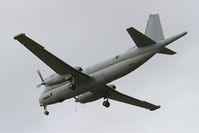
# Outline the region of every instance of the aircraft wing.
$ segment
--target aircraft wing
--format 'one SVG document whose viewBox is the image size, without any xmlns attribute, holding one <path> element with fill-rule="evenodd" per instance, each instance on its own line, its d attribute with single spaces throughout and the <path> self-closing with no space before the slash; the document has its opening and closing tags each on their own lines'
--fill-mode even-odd
<svg viewBox="0 0 199 133">
<path fill-rule="evenodd" d="M 151 111 L 155 110 L 160 108 L 160 106 L 157 106 L 153 104 L 149 103 L 145 101 L 142 101 L 126 95 L 119 92 L 106 85 L 105 89 L 108 91 L 108 98 L 114 100 L 128 104 L 134 105 L 140 107 L 148 109 Z"/>
<path fill-rule="evenodd" d="M 75 79 L 82 80 L 91 79 L 91 77 L 79 71 L 78 71 L 71 66 L 66 63 L 60 59 L 58 58 L 48 51 L 42 46 L 28 37 L 24 34 L 23 33 L 14 37 L 15 40 L 17 40 L 28 49 L 40 59 L 51 68 L 57 73 L 61 75 L 68 74 L 74 75 Z"/>
</svg>

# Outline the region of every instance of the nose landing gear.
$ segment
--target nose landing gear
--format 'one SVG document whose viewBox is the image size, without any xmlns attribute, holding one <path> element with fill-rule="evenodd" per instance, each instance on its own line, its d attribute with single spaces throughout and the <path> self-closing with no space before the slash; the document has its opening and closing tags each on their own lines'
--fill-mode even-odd
<svg viewBox="0 0 199 133">
<path fill-rule="evenodd" d="M 47 105 L 44 105 L 44 113 L 45 115 L 49 115 L 49 112 L 47 110 Z"/>
<path fill-rule="evenodd" d="M 110 102 L 109 104 L 108 98 L 104 101 L 103 102 L 103 107 L 104 105 L 107 109 L 110 105 Z"/>
<path fill-rule="evenodd" d="M 49 112 L 47 111 L 44 112 L 45 115 L 49 115 Z"/>
</svg>

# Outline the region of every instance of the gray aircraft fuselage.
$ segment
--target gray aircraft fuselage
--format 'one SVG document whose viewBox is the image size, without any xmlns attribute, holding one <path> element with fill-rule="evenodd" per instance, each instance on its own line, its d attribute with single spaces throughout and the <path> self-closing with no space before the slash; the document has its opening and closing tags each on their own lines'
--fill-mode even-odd
<svg viewBox="0 0 199 133">
<path fill-rule="evenodd" d="M 89 90 L 96 90 L 102 88 L 104 85 L 109 83 L 124 76 L 129 73 L 133 71 L 143 64 L 152 57 L 163 48 L 167 45 L 181 37 L 185 35 L 187 33 L 185 32 L 182 33 L 162 41 L 157 42 L 155 45 L 152 45 L 141 48 L 134 47 L 121 54 L 115 56 L 109 59 L 97 64 L 87 68 L 84 70 L 82 72 L 88 75 L 93 78 L 93 80 L 82 82 L 79 84 L 77 84 L 77 88 L 75 90 L 71 90 L 68 86 L 69 82 L 67 81 L 60 84 L 55 85 L 47 87 L 46 91 L 43 92 L 40 97 L 39 100 L 41 106 L 46 105 L 53 104 L 59 102 L 61 102 L 67 99 L 74 97 L 78 95 L 84 95 L 84 93 L 88 93 Z"/>
</svg>

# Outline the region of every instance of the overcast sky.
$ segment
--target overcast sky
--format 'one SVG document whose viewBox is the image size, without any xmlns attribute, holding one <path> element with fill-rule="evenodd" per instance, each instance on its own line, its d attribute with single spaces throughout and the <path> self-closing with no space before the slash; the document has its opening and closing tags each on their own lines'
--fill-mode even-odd
<svg viewBox="0 0 199 133">
<path fill-rule="evenodd" d="M 149 1 L 143 0 L 58 0 L 0 0 L 0 58 L 1 62 L 0 77 L 1 88 L 0 95 L 0 132 L 40 133 L 51 132 L 63 133 L 70 132 L 79 133 L 86 132 L 99 133 L 103 132 L 108 133 L 124 132 L 129 133 L 135 132 L 144 133 L 157 133 L 161 132 L 170 133 L 195 133 L 199 132 L 199 71 L 198 73 L 199 64 L 198 60 L 199 54 L 199 31 L 199 19 L 198 15 L 199 9 L 199 1 L 195 0 L 151 0 Z M 73 98 L 62 103 L 47 107 L 51 115 L 47 116 L 43 115 L 43 108 L 39 107 L 38 98 L 44 88 L 36 89 L 36 85 L 41 82 L 36 72 L 39 68 L 45 78 L 54 72 L 36 57 L 21 45 L 17 41 L 13 40 L 13 36 L 22 32 L 29 36 L 61 59 L 73 66 L 82 66 L 83 68 L 123 52 L 134 45 L 134 43 L 125 29 L 132 26 L 144 33 L 148 17 L 152 13 L 159 13 L 166 38 L 187 30 L 189 34 L 168 46 L 168 47 L 178 52 L 173 56 L 167 56 L 158 54 L 138 69 L 132 73 L 123 78 L 113 82 L 117 86 L 117 90 L 139 99 L 148 101 L 157 105 L 161 105 L 160 109 L 153 112 L 144 109 L 129 105 L 111 101 L 111 107 L 107 109 L 102 106 L 103 99 L 98 101 L 84 105 L 75 103 Z"/>
</svg>

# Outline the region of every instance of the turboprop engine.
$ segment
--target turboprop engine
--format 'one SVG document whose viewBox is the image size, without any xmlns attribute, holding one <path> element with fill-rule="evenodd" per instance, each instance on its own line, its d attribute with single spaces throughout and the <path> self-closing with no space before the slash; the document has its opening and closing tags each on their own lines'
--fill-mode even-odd
<svg viewBox="0 0 199 133">
<path fill-rule="evenodd" d="M 96 94 L 92 92 L 89 91 L 84 93 L 80 95 L 79 94 L 76 98 L 75 96 L 76 102 L 85 103 L 94 101 L 99 99 L 103 97 L 105 98 L 107 94 L 101 94 L 103 93 L 99 94 L 99 93 Z M 111 84 L 112 85 L 108 85 L 110 88 L 115 89 L 116 89 L 116 86 Z"/>
<path fill-rule="evenodd" d="M 100 99 L 102 96 L 98 94 L 95 94 L 89 91 L 84 93 L 80 95 L 79 94 L 76 98 L 75 96 L 76 102 L 85 103 L 94 101 Z"/>
<path fill-rule="evenodd" d="M 73 75 L 69 74 L 60 75 L 56 73 L 52 75 L 45 79 L 43 79 L 43 78 L 39 70 L 37 71 L 39 76 L 40 76 L 40 78 L 42 81 L 42 83 L 38 85 L 37 84 L 37 88 L 41 86 L 42 85 L 50 86 L 59 84 L 69 80 L 72 80 L 72 76 Z M 79 71 L 82 71 L 82 68 L 80 67 L 75 67 L 73 68 Z"/>
<path fill-rule="evenodd" d="M 62 83 L 70 78 L 67 77 L 70 75 L 64 75 L 54 74 L 44 80 L 44 84 L 47 86 L 50 86 Z"/>
</svg>

